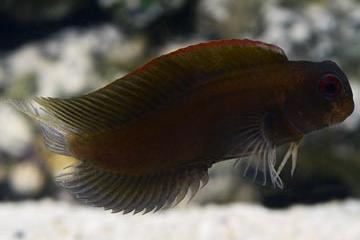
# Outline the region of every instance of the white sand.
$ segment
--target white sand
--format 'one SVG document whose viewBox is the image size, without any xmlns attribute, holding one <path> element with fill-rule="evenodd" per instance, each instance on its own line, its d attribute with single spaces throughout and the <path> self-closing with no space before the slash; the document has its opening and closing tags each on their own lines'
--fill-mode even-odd
<svg viewBox="0 0 360 240">
<path fill-rule="evenodd" d="M 344 239 L 348 240 L 352 239 L 356 240 L 360 239 L 360 202 L 353 200 L 342 202 L 335 202 L 313 206 L 298 206 L 285 210 L 269 210 L 257 205 L 237 204 L 226 206 L 214 206 L 178 208 L 154 214 L 140 215 L 129 215 L 111 214 L 100 209 L 84 207 L 63 202 L 55 202 L 48 200 L 39 202 L 12 203 L 0 204 L 0 240 L 12 239 L 51 240 L 63 239 L 68 240 L 103 240 L 122 239 L 131 240 L 135 239 L 148 240 L 156 239 L 163 240 L 204 240 L 237 239 L 241 240 L 294 239 L 317 239 L 335 240 Z"/>
</svg>

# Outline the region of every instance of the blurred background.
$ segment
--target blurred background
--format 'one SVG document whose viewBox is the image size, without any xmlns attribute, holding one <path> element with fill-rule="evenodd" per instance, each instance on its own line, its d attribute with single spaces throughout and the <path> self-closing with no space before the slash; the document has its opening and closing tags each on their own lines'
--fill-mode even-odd
<svg viewBox="0 0 360 240">
<path fill-rule="evenodd" d="M 213 39 L 234 38 L 251 38 L 275 44 L 284 49 L 290 59 L 298 60 L 303 59 L 317 61 L 328 59 L 336 61 L 346 72 L 353 88 L 355 103 L 360 105 L 360 0 L 352 0 L 164 0 L 2 0 L 0 7 L 0 96 L 6 98 L 38 96 L 67 97 L 83 94 L 106 84 L 147 62 L 151 58 L 190 44 Z M 256 184 L 242 177 L 239 169 L 233 168 L 230 162 L 219 163 L 210 171 L 210 182 L 195 198 L 190 204 L 204 206 L 211 204 L 229 205 L 238 202 L 251 202 L 270 209 L 280 209 L 299 204 L 323 203 L 332 200 L 360 198 L 360 114 L 358 108 L 344 124 L 312 134 L 301 143 L 297 170 L 291 179 L 289 171 L 284 171 L 285 189 L 281 190 Z M 14 201 L 50 199 L 69 201 L 77 204 L 70 196 L 54 184 L 53 177 L 74 160 L 51 153 L 44 148 L 37 126 L 29 119 L 9 108 L 0 106 L 0 205 Z"/>
</svg>

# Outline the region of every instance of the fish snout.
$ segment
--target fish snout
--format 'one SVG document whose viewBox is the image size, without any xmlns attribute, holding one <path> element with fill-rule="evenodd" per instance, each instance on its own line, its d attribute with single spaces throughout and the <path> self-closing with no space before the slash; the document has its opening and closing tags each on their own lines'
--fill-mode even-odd
<svg viewBox="0 0 360 240">
<path fill-rule="evenodd" d="M 333 107 L 329 120 L 329 125 L 333 125 L 341 122 L 351 115 L 354 110 L 354 102 L 352 98 L 349 98 L 344 101 L 340 103 L 335 103 L 333 106 Z"/>
</svg>

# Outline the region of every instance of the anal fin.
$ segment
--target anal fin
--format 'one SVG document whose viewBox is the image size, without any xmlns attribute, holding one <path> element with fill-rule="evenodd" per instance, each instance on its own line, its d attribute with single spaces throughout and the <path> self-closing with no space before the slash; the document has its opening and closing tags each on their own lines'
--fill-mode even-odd
<svg viewBox="0 0 360 240">
<path fill-rule="evenodd" d="M 112 212 L 123 212 L 124 214 L 132 212 L 137 213 L 141 212 L 145 213 L 169 207 L 183 200 L 189 192 L 193 197 L 199 188 L 207 183 L 208 175 L 208 166 L 204 164 L 195 165 L 176 171 L 160 173 L 144 176 L 128 176 L 100 169 L 87 163 L 80 163 L 80 164 L 69 167 L 69 171 L 57 177 L 57 183 L 71 193 L 72 195 L 90 205 L 112 210 Z"/>
</svg>

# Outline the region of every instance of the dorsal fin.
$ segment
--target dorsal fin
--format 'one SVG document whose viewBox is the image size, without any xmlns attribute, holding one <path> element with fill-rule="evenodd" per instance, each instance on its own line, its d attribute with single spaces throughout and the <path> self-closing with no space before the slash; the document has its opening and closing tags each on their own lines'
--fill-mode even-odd
<svg viewBox="0 0 360 240">
<path fill-rule="evenodd" d="M 55 126 L 64 126 L 66 130 L 83 134 L 100 132 L 122 126 L 133 120 L 139 119 L 143 114 L 159 107 L 175 99 L 189 89 L 231 71 L 240 71 L 267 64 L 279 63 L 288 61 L 286 56 L 281 49 L 276 46 L 257 41 L 235 40 L 221 40 L 202 43 L 177 50 L 154 59 L 145 65 L 108 85 L 96 91 L 86 95 L 69 99 L 43 98 L 35 98 L 36 106 L 41 106 L 42 110 L 48 113 L 52 120 L 60 120 Z"/>
</svg>

